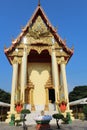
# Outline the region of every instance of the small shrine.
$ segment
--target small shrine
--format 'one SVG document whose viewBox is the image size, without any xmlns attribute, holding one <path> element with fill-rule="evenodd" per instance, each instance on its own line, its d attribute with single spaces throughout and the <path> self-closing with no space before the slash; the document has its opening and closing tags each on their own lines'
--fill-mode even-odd
<svg viewBox="0 0 87 130">
<path fill-rule="evenodd" d="M 4 52 L 9 62 L 12 66 L 13 70 L 12 81 L 11 102 L 10 113 L 14 113 L 14 112 L 17 108 L 15 110 L 15 105 L 17 106 L 18 103 L 27 106 L 25 107 L 32 111 L 37 111 L 41 110 L 48 111 L 53 110 L 53 111 L 57 110 L 56 104 L 58 101 L 60 102 L 64 101 L 67 102 L 67 107 L 63 109 L 68 110 L 69 110 L 68 88 L 67 84 L 66 67 L 66 66 L 73 54 L 73 49 L 68 48 L 65 41 L 59 36 L 56 29 L 54 28 L 45 14 L 40 4 L 39 3 L 35 11 L 29 21 L 26 25 L 22 30 L 18 37 L 14 40 L 12 40 L 12 43 L 10 47 L 4 49 Z"/>
</svg>

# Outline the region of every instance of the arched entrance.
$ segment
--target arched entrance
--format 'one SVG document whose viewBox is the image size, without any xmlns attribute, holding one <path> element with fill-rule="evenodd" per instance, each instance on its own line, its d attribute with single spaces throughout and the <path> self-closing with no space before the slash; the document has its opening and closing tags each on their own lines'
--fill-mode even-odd
<svg viewBox="0 0 87 130">
<path fill-rule="evenodd" d="M 31 50 L 28 56 L 28 62 L 41 62 L 39 63 L 44 62 L 51 62 L 51 56 L 49 54 L 48 50 L 43 50 L 40 54 L 35 50 Z"/>
<path fill-rule="evenodd" d="M 39 55 L 38 52 L 35 50 L 31 50 L 28 56 L 28 77 L 27 75 L 28 81 L 32 82 L 34 86 L 33 93 L 33 102 L 35 106 L 35 110 L 44 110 L 45 108 L 46 102 L 47 104 L 46 99 L 46 93 L 45 86 L 49 78 L 50 78 L 52 73 L 51 72 L 51 56 L 49 54 L 48 50 L 43 50 Z"/>
</svg>

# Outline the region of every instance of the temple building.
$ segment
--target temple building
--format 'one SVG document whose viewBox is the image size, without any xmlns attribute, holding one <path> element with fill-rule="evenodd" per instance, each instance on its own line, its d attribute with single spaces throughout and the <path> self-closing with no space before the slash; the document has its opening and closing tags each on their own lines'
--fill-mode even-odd
<svg viewBox="0 0 87 130">
<path fill-rule="evenodd" d="M 70 59 L 73 54 L 73 49 L 68 48 L 64 39 L 63 41 L 59 35 L 58 35 L 57 31 L 51 24 L 49 20 L 45 14 L 40 4 L 39 3 L 36 9 L 31 18 L 27 24 L 22 30 L 18 37 L 14 40 L 12 40 L 12 45 L 8 48 L 4 48 L 4 52 L 9 62 L 12 66 L 13 68 L 12 83 L 11 100 L 11 104 L 10 111 L 12 114 L 15 110 L 15 104 L 18 102 L 25 104 L 27 108 L 28 108 L 32 111 L 44 110 L 45 111 L 56 110 L 57 108 L 55 104 L 58 102 L 65 101 L 67 102 L 67 110 L 69 110 L 68 88 L 67 84 L 66 67 L 66 66 Z"/>
</svg>

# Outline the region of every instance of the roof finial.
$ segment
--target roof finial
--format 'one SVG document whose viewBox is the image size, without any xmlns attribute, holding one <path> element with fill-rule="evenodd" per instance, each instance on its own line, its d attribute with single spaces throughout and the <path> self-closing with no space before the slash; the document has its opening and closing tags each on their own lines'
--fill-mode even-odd
<svg viewBox="0 0 87 130">
<path fill-rule="evenodd" d="M 38 0 L 38 6 L 40 6 L 40 0 Z"/>
<path fill-rule="evenodd" d="M 6 49 L 6 45 L 4 45 L 4 49 Z"/>
</svg>

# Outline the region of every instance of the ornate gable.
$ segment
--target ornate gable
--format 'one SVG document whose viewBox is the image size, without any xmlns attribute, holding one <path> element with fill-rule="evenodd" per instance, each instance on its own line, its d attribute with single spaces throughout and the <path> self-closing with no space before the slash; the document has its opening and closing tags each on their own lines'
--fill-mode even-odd
<svg viewBox="0 0 87 130">
<path fill-rule="evenodd" d="M 20 58 L 23 56 L 24 43 L 23 39 L 26 37 L 27 39 L 26 44 L 29 45 L 27 51 L 28 49 L 28 54 L 31 48 L 32 50 L 32 45 L 34 49 L 38 50 L 38 54 L 39 53 L 43 50 L 45 49 L 49 49 L 50 50 L 52 46 L 53 42 L 53 39 L 55 43 L 56 57 L 60 57 L 61 55 L 61 54 L 67 58 L 67 62 L 69 60 L 73 53 L 73 50 L 68 48 L 66 45 L 65 41 L 63 41 L 57 33 L 56 31 L 49 21 L 42 8 L 39 4 L 35 11 L 33 15 L 27 25 L 23 28 L 21 33 L 20 34 L 16 39 L 12 41 L 12 45 L 8 48 L 5 48 L 4 51 L 7 57 L 11 64 L 13 59 L 16 56 Z M 60 50 L 62 49 L 62 54 Z M 17 50 L 18 48 L 18 52 Z"/>
<path fill-rule="evenodd" d="M 42 16 L 38 16 L 34 24 L 30 27 L 29 26 L 28 33 L 26 35 L 28 43 L 29 44 L 37 44 L 38 43 L 43 44 L 47 44 L 47 45 L 51 43 L 51 41 L 52 35 L 50 31 L 45 24 L 42 18 L 40 17 Z"/>
</svg>

